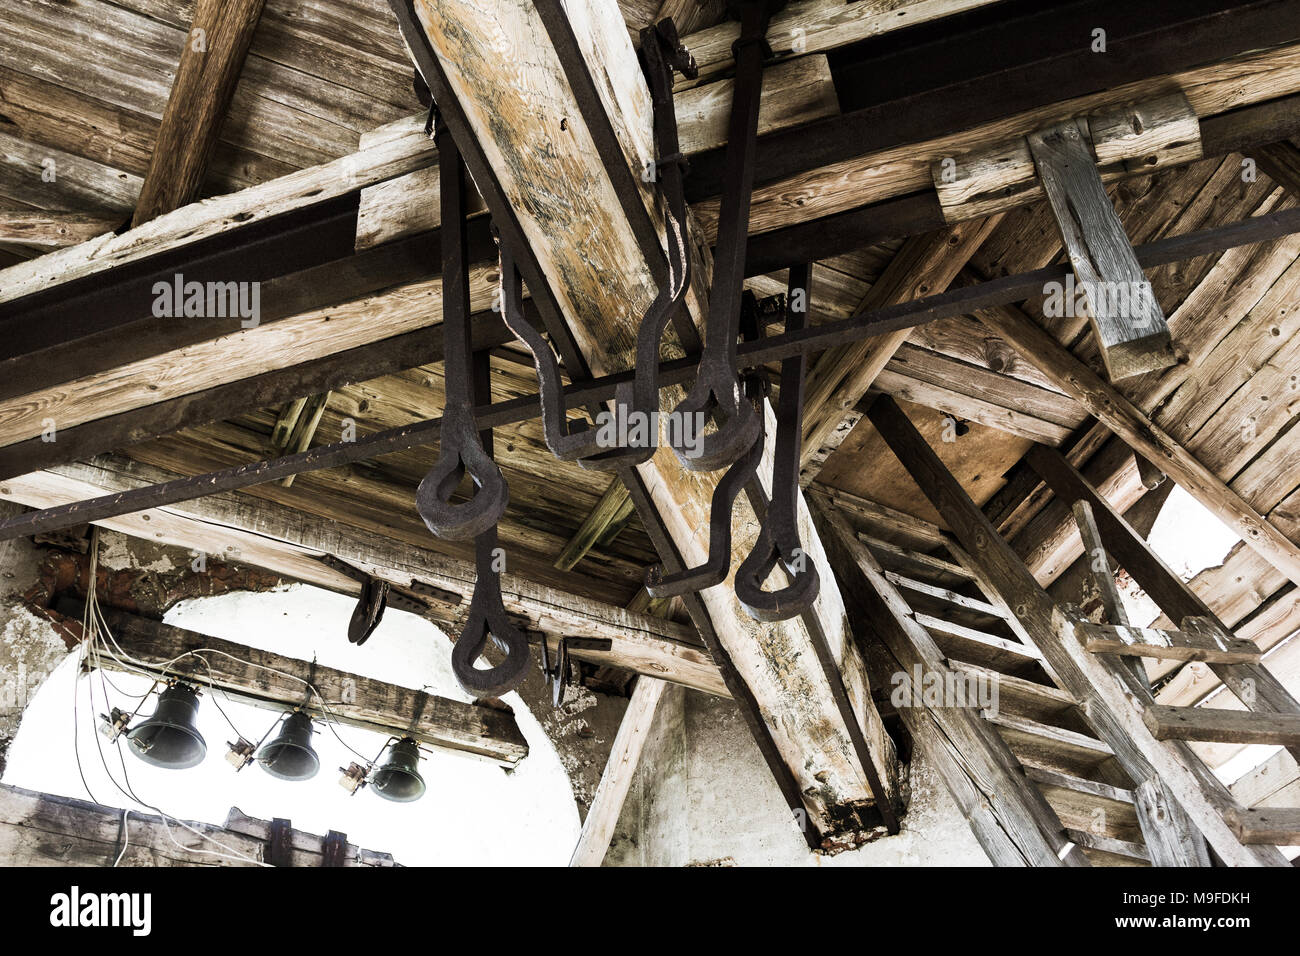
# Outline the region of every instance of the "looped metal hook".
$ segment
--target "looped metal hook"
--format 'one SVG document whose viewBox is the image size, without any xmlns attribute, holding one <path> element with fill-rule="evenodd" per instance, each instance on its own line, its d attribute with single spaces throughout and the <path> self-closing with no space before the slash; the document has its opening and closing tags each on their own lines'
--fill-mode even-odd
<svg viewBox="0 0 1300 956">
<path fill-rule="evenodd" d="M 726 189 L 721 201 L 713 286 L 710 294 L 705 346 L 693 387 L 673 413 L 679 422 L 703 422 L 708 415 L 717 421 L 718 430 L 687 447 L 673 445 L 682 466 L 691 471 L 712 471 L 735 462 L 753 443 L 761 428 L 761 415 L 742 395 L 737 362 L 737 344 L 753 181 L 764 52 L 763 40 L 772 10 L 762 2 L 746 2 L 740 11 L 741 31 L 736 50 L 736 72 L 726 148 Z"/>
<path fill-rule="evenodd" d="M 731 552 L 731 517 L 736 497 L 756 475 L 764 450 L 763 420 L 761 415 L 756 415 L 759 426 L 758 433 L 748 452 L 730 467 L 716 487 L 711 501 L 709 551 L 707 560 L 703 564 L 672 574 L 665 574 L 663 565 L 653 565 L 647 571 L 645 587 L 653 598 L 670 597 L 714 586 L 724 581 L 730 568 Z M 745 388 L 748 405 L 761 400 L 764 390 L 760 375 L 754 374 L 746 377 Z"/>
<path fill-rule="evenodd" d="M 466 173 L 462 159 L 445 124 L 437 124 L 436 137 L 441 164 L 440 197 L 442 214 L 443 322 L 446 404 L 440 431 L 440 454 L 437 462 L 420 483 L 416 496 L 417 511 L 432 532 L 443 539 L 460 540 L 478 536 L 496 523 L 504 513 L 509 493 L 499 468 L 483 448 L 474 420 L 474 397 L 469 376 L 471 352 L 467 234 L 464 226 Z M 474 489 L 466 502 L 453 503 L 451 497 L 466 473 L 473 479 Z"/>
<path fill-rule="evenodd" d="M 644 314 L 638 328 L 634 381 L 617 387 L 613 412 L 616 422 L 656 422 L 659 405 L 659 344 L 670 321 L 680 319 L 691 275 L 687 237 L 683 171 L 672 92 L 672 72 L 675 67 L 690 75 L 694 70 L 693 60 L 680 44 L 670 19 L 642 32 L 644 58 L 655 109 L 654 119 L 657 160 L 653 167 L 666 204 L 667 279 Z M 612 446 L 600 440 L 599 432 L 567 417 L 558 362 L 547 340 L 523 315 L 521 281 L 510 251 L 501 245 L 502 308 L 505 324 L 532 353 L 539 382 L 544 434 L 548 449 L 561 460 L 576 460 L 581 467 L 608 472 L 650 460 L 658 445 L 657 429 L 647 429 L 646 444 Z"/>
<path fill-rule="evenodd" d="M 819 592 L 820 579 L 815 564 L 801 547 L 797 523 L 799 494 L 798 473 L 802 441 L 802 409 L 807 357 L 801 355 L 783 360 L 781 369 L 772 483 L 772 497 L 755 546 L 737 570 L 734 583 L 736 596 L 752 617 L 765 622 L 784 620 L 801 614 L 814 603 Z M 811 269 L 808 264 L 790 268 L 787 298 L 786 332 L 792 332 L 804 328 L 810 294 Z M 771 591 L 763 590 L 762 585 L 779 561 L 791 580 L 785 587 Z"/>
<path fill-rule="evenodd" d="M 511 622 L 504 608 L 500 590 L 500 577 L 497 565 L 500 552 L 496 528 L 493 526 L 477 537 L 475 543 L 477 576 L 466 623 L 452 650 L 452 668 L 458 682 L 465 691 L 480 697 L 498 697 L 513 689 L 524 679 L 531 664 L 528 637 Z M 474 666 L 489 640 L 506 653 L 505 660 L 491 668 L 481 669 Z"/>
</svg>

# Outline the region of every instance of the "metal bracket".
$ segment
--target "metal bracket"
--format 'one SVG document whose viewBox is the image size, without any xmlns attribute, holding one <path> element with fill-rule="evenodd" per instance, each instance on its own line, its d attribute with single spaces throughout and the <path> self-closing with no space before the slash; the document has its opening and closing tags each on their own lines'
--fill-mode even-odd
<svg viewBox="0 0 1300 956">
<path fill-rule="evenodd" d="M 572 682 L 572 667 L 569 648 L 600 651 L 610 651 L 612 647 L 612 639 L 605 638 L 561 637 L 558 642 L 556 661 L 552 664 L 547 637 L 543 634 L 540 641 L 541 647 L 541 666 L 544 677 L 551 686 L 553 706 L 558 707 L 564 703 L 566 689 Z"/>
</svg>

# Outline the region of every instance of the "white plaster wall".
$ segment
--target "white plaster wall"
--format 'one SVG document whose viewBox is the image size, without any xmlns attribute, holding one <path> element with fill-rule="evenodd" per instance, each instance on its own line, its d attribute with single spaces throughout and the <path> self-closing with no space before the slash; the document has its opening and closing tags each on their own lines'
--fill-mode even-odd
<svg viewBox="0 0 1300 956">
<path fill-rule="evenodd" d="M 789 812 L 734 702 L 672 687 L 663 700 L 605 865 L 676 866 L 710 864 L 750 866 L 986 866 L 990 864 L 942 783 L 921 754 L 916 754 L 910 771 L 911 802 L 899 834 L 832 857 L 811 852 L 791 821 Z"/>
</svg>

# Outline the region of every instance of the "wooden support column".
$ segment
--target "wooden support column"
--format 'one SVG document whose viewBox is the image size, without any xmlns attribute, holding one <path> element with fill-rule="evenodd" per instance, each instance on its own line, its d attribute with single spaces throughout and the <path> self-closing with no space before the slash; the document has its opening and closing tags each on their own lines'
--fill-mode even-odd
<svg viewBox="0 0 1300 956">
<path fill-rule="evenodd" d="M 632 368 L 637 321 L 652 300 L 665 271 L 662 250 L 666 228 L 655 195 L 640 173 L 654 160 L 651 100 L 624 25 L 613 4 L 506 1 L 486 7 L 464 0 L 392 0 L 406 39 L 458 143 L 505 241 L 512 244 L 534 299 L 548 285 L 577 348 L 577 360 L 599 376 Z M 701 596 L 717 636 L 757 702 L 781 760 L 791 771 L 813 827 L 823 835 L 864 828 L 873 803 L 870 783 L 809 628 L 820 628 L 839 668 L 877 773 L 894 799 L 893 748 L 870 696 L 863 665 L 846 632 L 842 601 L 828 578 L 809 622 L 799 620 L 763 625 L 749 618 L 728 586 L 712 587 Z M 694 566 L 705 558 L 712 491 L 721 474 L 687 473 L 666 446 L 638 471 L 683 560 Z M 706 320 L 709 255 L 688 222 L 696 258 L 695 285 L 686 296 L 697 326 Z M 736 508 L 732 562 L 742 560 L 756 541 L 758 522 L 743 500 Z M 825 558 L 805 505 L 801 504 L 799 526 L 804 549 L 820 565 Z M 661 409 L 674 409 L 684 392 L 674 387 L 661 392 Z M 774 417 L 768 408 L 769 434 L 774 434 Z"/>
<path fill-rule="evenodd" d="M 409 735 L 428 746 L 484 758 L 508 767 L 517 766 L 529 750 L 512 714 L 490 708 L 456 701 L 303 661 L 208 636 L 106 607 L 102 614 L 118 646 L 134 660 L 129 669 L 107 654 L 100 661 L 107 669 L 189 675 L 204 686 L 217 686 L 237 701 L 278 712 L 300 705 L 314 716 L 383 735 Z M 322 710 L 320 698 L 306 693 L 304 681 L 310 680 L 329 704 L 329 714 Z"/>
<path fill-rule="evenodd" d="M 576 847 L 570 861 L 570 866 L 599 866 L 604 859 L 633 779 L 660 700 L 667 685 L 653 678 L 641 677 L 637 681 L 629 704 L 614 740 L 607 764 L 587 815 Z"/>
<path fill-rule="evenodd" d="M 977 317 L 1001 336 L 1063 390 L 1139 454 L 1166 473 L 1292 581 L 1300 585 L 1300 548 L 1186 449 L 1143 414 L 1139 408 L 1052 338 L 1017 306 L 1002 306 L 977 312 Z"/>
<path fill-rule="evenodd" d="M 1087 297 L 1089 319 L 1111 380 L 1117 380 L 1176 364 L 1168 327 L 1099 176 L 1084 128 L 1073 120 L 1028 135 L 1029 147 L 1075 273 Z"/>
<path fill-rule="evenodd" d="M 1186 744 L 1156 740 L 1143 721 L 1145 705 L 1153 702 L 1149 691 L 1120 663 L 1089 653 L 1075 631 L 1083 617 L 1070 608 L 1056 605 L 891 398 L 879 398 L 868 414 L 871 420 L 971 557 L 971 568 L 1005 602 L 1035 644 L 1062 687 L 1076 699 L 1100 737 L 1110 747 L 1130 778 L 1137 782 L 1158 778 L 1170 796 L 1169 813 L 1162 820 L 1143 817 L 1149 825 L 1161 823 L 1181 831 L 1173 840 L 1148 839 L 1153 854 L 1163 848 L 1196 846 L 1189 833 L 1198 830 L 1228 865 L 1290 865 L 1277 849 L 1245 846 L 1224 819 L 1237 805 L 1229 792 Z M 1155 862 L 1167 865 L 1207 865 L 1208 859 L 1199 853 Z"/>
<path fill-rule="evenodd" d="M 187 37 L 132 223 L 135 227 L 189 203 L 197 198 L 258 22 L 265 0 L 197 0 L 190 32 Z"/>
</svg>

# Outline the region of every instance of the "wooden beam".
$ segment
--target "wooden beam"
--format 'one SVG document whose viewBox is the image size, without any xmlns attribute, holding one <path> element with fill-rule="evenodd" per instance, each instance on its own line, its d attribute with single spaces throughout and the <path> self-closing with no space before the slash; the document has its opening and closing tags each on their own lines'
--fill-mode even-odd
<svg viewBox="0 0 1300 956">
<path fill-rule="evenodd" d="M 120 219 L 82 213 L 21 210 L 0 210 L 0 243 L 11 243 L 48 250 L 74 245 L 111 231 L 120 223 Z"/>
<path fill-rule="evenodd" d="M 1300 808 L 1256 808 L 1235 811 L 1229 816 L 1230 824 L 1238 834 L 1243 843 L 1255 845 L 1300 845 Z"/>
<path fill-rule="evenodd" d="M 409 735 L 428 746 L 484 758 L 509 768 L 517 765 L 528 755 L 528 746 L 511 713 L 452 700 L 183 629 L 107 607 L 102 613 L 118 647 L 132 658 L 130 665 L 119 664 L 111 654 L 102 655 L 101 664 L 109 669 L 133 672 L 136 667 L 156 674 L 189 675 L 204 686 L 216 686 L 243 703 L 278 712 L 301 706 L 315 717 L 387 736 Z M 310 680 L 321 695 L 307 695 L 304 682 Z M 321 696 L 329 704 L 328 713 L 321 707 Z"/>
<path fill-rule="evenodd" d="M 1087 313 L 1111 381 L 1167 367 L 1176 363 L 1166 320 L 1147 282 L 1095 166 L 1084 129 L 1074 120 L 1029 134 L 1027 140 L 1075 274 L 1087 299 Z"/>
<path fill-rule="evenodd" d="M 634 510 L 627 490 L 621 480 L 615 478 L 555 560 L 554 565 L 557 569 L 566 571 L 572 568 L 598 543 L 608 543 L 606 537 L 612 530 L 615 534 Z"/>
<path fill-rule="evenodd" d="M 551 287 L 581 359 L 596 376 L 629 369 L 634 361 L 635 323 L 658 289 L 665 226 L 655 196 L 640 174 L 653 159 L 651 100 L 620 16 L 608 4 L 507 2 L 489 7 L 462 1 L 399 0 L 394 5 L 415 59 L 439 102 L 455 104 L 442 112 L 507 243 L 535 258 L 537 274 Z M 883 799 L 893 801 L 893 748 L 871 700 L 860 659 L 848 638 L 838 594 L 832 583 L 825 580 L 810 619 L 762 625 L 749 617 L 728 587 L 707 589 L 701 596 L 719 640 L 761 706 L 779 752 L 797 780 L 812 828 L 826 836 L 860 826 L 857 810 L 873 803 L 870 774 L 886 782 Z M 686 472 L 668 447 L 638 469 L 684 561 L 695 566 L 707 556 L 707 514 L 717 476 Z M 821 635 L 850 692 L 853 716 L 868 744 L 863 759 L 818 645 Z M 705 323 L 708 253 L 701 249 L 687 304 L 697 325 Z M 741 530 L 732 542 L 737 560 L 753 547 L 759 526 L 743 500 L 737 507 Z M 824 561 L 806 506 L 800 505 L 799 534 L 811 561 Z M 501 69 L 503 49 L 517 51 L 531 64 L 526 81 L 514 71 Z M 672 410 L 683 395 L 676 387 L 661 392 L 661 409 Z M 536 297 L 538 288 L 523 260 L 520 266 Z M 767 408 L 769 436 L 775 432 L 773 412 Z M 539 192 L 554 196 L 554 202 L 536 203 Z M 569 54 L 562 63 L 557 46 Z"/>
<path fill-rule="evenodd" d="M 132 225 L 138 226 L 197 199 L 266 0 L 197 0 L 190 28 L 172 86 Z"/>
<path fill-rule="evenodd" d="M 856 407 L 911 333 L 908 329 L 828 350 L 811 363 L 805 388 L 802 456 L 800 482 L 805 487 L 815 479 L 826 459 L 845 439 L 861 416 Z M 955 226 L 907 240 L 855 311 L 879 308 L 944 291 L 999 222 L 997 216 Z"/>
<path fill-rule="evenodd" d="M 1288 714 L 1264 714 L 1207 707 L 1173 707 L 1153 704 L 1146 708 L 1144 719 L 1154 735 L 1161 740 L 1182 740 L 1274 745 L 1294 747 L 1300 744 L 1300 715 Z"/>
<path fill-rule="evenodd" d="M 0 855 L 9 865 L 66 867 L 265 866 L 270 860 L 271 822 L 248 817 L 232 807 L 223 826 L 191 821 L 185 823 L 131 810 L 128 817 L 121 811 L 84 800 L 35 792 L 0 784 Z M 325 865 L 325 837 L 291 829 L 287 834 L 288 865 L 305 867 Z M 344 843 L 341 865 L 351 867 L 390 867 L 396 865 L 392 856 Z"/>
<path fill-rule="evenodd" d="M 468 599 L 476 576 L 471 565 L 428 550 L 395 544 L 385 536 L 312 516 L 269 502 L 225 494 L 210 496 L 181 507 L 151 510 L 102 522 L 102 526 L 148 540 L 179 546 L 272 570 L 293 579 L 350 595 L 360 594 L 360 584 L 319 560 L 328 554 L 404 587 L 417 580 Z M 613 645 L 610 651 L 573 650 L 573 657 L 601 665 L 621 667 L 726 697 L 730 695 L 717 669 L 691 628 L 534 584 L 515 574 L 504 574 L 503 599 L 508 612 L 521 618 L 529 629 L 547 633 L 609 638 Z M 36 506 L 132 488 L 164 476 L 157 469 L 118 459 L 64 467 L 58 472 L 43 472 L 0 483 L 0 498 Z"/>
<path fill-rule="evenodd" d="M 993 0 L 858 0 L 846 4 L 830 0 L 805 0 L 787 6 L 773 17 L 769 30 L 769 41 L 774 55 L 779 57 L 827 50 L 914 25 L 987 6 Z M 696 81 L 680 80 L 679 87 L 701 82 L 726 71 L 734 65 L 732 45 L 739 35 L 739 25 L 734 22 L 726 22 L 687 35 L 683 42 L 699 66 L 699 77 Z"/>
<path fill-rule="evenodd" d="M 1107 625 L 1088 622 L 1078 626 L 1086 647 L 1092 653 L 1105 653 L 1130 657 L 1185 661 L 1213 661 L 1217 663 L 1248 663 L 1260 661 L 1261 656 L 1259 648 L 1250 642 L 1236 639 L 1222 640 L 1209 639 L 1195 632 L 1177 631 L 1121 625 Z"/>
<path fill-rule="evenodd" d="M 1142 720 L 1142 704 L 1151 702 L 1150 692 L 1118 662 L 1086 652 L 1074 631 L 1081 617 L 1068 608 L 1058 607 L 959 484 L 896 404 L 886 397 L 874 404 L 869 417 L 971 557 L 969 569 L 980 575 L 1016 615 L 1062 687 L 1076 699 L 1101 740 L 1108 744 L 1132 780 L 1158 779 L 1223 860 L 1231 865 L 1287 865 L 1279 853 L 1244 847 L 1224 821 L 1223 814 L 1236 803 L 1226 789 L 1186 745 L 1156 740 Z M 1162 843 L 1152 840 L 1147 843 L 1154 849 Z M 1169 824 L 1183 826 L 1177 818 Z"/>
<path fill-rule="evenodd" d="M 650 732 L 658 705 L 667 686 L 665 682 L 641 676 L 636 682 L 630 701 L 612 745 L 610 755 L 583 825 L 579 839 L 569 863 L 571 867 L 599 866 L 603 861 L 636 772 L 645 742 Z"/>
<path fill-rule="evenodd" d="M 1300 545 L 1295 544 L 1180 444 L 1142 413 L 1140 409 L 1057 342 L 1015 305 L 977 311 L 976 315 L 1052 379 L 1065 392 L 1136 451 L 1154 464 L 1206 506 L 1214 515 L 1295 582 L 1300 584 Z"/>
</svg>

